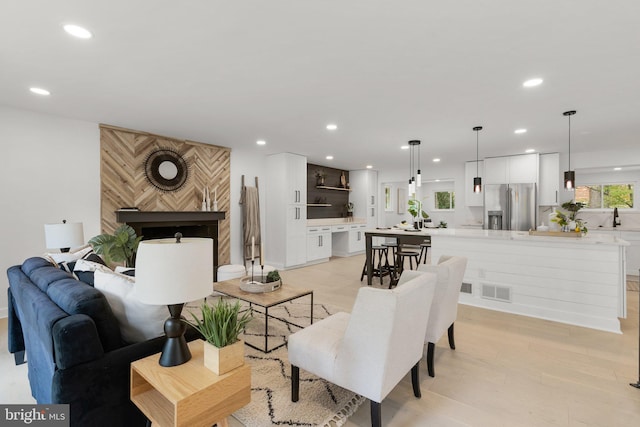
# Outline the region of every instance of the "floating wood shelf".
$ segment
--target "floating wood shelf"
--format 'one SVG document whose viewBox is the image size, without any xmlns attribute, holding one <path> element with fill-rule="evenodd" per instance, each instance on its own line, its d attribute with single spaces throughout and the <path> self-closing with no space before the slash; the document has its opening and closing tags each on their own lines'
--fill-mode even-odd
<svg viewBox="0 0 640 427">
<path fill-rule="evenodd" d="M 326 186 L 316 186 L 317 189 L 335 190 L 342 191 L 353 191 L 349 188 L 334 187 Z"/>
<path fill-rule="evenodd" d="M 307 207 L 330 207 L 333 205 L 331 204 L 320 203 L 320 204 L 315 203 L 314 203 L 307 204 Z"/>
</svg>

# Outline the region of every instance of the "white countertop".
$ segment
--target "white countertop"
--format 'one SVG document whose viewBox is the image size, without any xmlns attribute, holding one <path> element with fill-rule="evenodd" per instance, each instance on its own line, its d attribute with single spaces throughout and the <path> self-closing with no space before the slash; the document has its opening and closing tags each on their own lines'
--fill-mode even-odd
<svg viewBox="0 0 640 427">
<path fill-rule="evenodd" d="M 308 219 L 307 222 L 307 226 L 318 226 L 339 225 L 348 224 L 346 225 L 362 224 L 366 224 L 366 218 L 361 218 L 356 217 L 348 219 L 344 218 L 330 218 Z"/>
<path fill-rule="evenodd" d="M 594 233 L 589 232 L 587 235 L 579 238 L 573 237 L 539 236 L 531 235 L 526 231 L 486 230 L 456 228 L 440 228 L 426 229 L 416 232 L 406 231 L 396 228 L 389 229 L 368 229 L 364 232 L 377 232 L 406 235 L 443 236 L 451 237 L 470 238 L 492 239 L 499 240 L 512 240 L 538 242 L 582 244 L 598 244 L 622 246 L 629 246 L 628 242 L 611 235 Z"/>
<path fill-rule="evenodd" d="M 599 231 L 611 231 L 632 232 L 640 232 L 640 228 L 636 227 L 631 227 L 620 226 L 616 227 L 597 227 L 589 228 L 589 232 L 591 233 L 592 232 L 596 233 Z"/>
</svg>

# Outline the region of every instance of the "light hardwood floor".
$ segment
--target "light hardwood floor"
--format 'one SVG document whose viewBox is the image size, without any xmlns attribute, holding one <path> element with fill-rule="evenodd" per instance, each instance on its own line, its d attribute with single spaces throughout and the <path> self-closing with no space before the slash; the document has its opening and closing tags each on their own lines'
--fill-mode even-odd
<svg viewBox="0 0 640 427">
<path fill-rule="evenodd" d="M 628 292 L 628 318 L 622 320 L 622 335 L 460 305 L 456 325 L 456 351 L 450 350 L 445 336 L 437 345 L 435 355 L 436 378 L 429 378 L 424 362 L 420 368 L 422 399 L 413 398 L 410 377 L 406 377 L 382 403 L 383 425 L 391 427 L 416 426 L 486 426 L 494 427 L 543 426 L 594 426 L 611 427 L 640 425 L 640 390 L 630 387 L 629 382 L 638 382 L 638 292 Z M 285 283 L 314 289 L 315 301 L 335 305 L 349 312 L 359 288 L 365 285 L 359 281 L 364 256 L 334 258 L 328 263 L 281 272 Z M 26 364 L 15 368 L 12 357 L 7 353 L 7 321 L 3 318 L 0 322 L 1 347 L 0 366 L 3 378 L 0 387 L 0 403 L 32 403 L 26 376 Z M 346 427 L 370 425 L 369 406 L 366 402 L 347 422 Z M 241 426 L 238 422 L 230 418 L 229 426 Z M 380 286 L 378 280 L 374 280 L 374 286 Z"/>
</svg>

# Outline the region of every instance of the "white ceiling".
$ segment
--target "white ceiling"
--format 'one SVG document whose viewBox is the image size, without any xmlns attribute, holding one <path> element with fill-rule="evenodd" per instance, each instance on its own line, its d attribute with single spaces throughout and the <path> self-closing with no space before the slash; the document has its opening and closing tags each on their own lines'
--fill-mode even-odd
<svg viewBox="0 0 640 427">
<path fill-rule="evenodd" d="M 287 150 L 307 155 L 310 162 L 357 170 L 370 163 L 376 169 L 408 168 L 409 153 L 398 148 L 411 139 L 421 139 L 422 169 L 437 168 L 476 157 L 476 135 L 471 128 L 480 124 L 480 157 L 522 153 L 528 147 L 542 152 L 567 150 L 568 123 L 562 112 L 575 108 L 578 112 L 572 119 L 572 153 L 636 146 L 640 108 L 640 0 L 458 0 L 449 2 L 425 0 L 245 0 L 227 1 L 109 0 L 97 1 L 3 0 L 0 15 L 0 103 L 9 106 L 270 154 Z M 88 27 L 95 37 L 83 41 L 69 36 L 60 27 L 68 22 Z M 545 82 L 537 88 L 523 89 L 523 80 L 541 76 Z M 27 91 L 34 85 L 51 90 L 51 97 L 39 97 Z M 331 121 L 340 127 L 331 133 L 324 128 Z M 525 127 L 528 133 L 515 136 L 514 129 Z M 257 147 L 256 139 L 266 139 L 267 146 Z M 439 166 L 431 163 L 433 156 L 443 159 Z M 323 158 L 330 153 L 336 158 L 331 163 Z"/>
</svg>

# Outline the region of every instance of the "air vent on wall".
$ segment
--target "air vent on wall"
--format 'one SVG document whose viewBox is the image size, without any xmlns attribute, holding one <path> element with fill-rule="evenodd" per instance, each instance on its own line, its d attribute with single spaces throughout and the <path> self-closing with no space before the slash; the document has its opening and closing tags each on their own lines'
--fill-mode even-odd
<svg viewBox="0 0 640 427">
<path fill-rule="evenodd" d="M 503 286 L 492 285 L 486 284 L 482 284 L 482 298 L 489 299 L 506 302 L 511 302 L 511 288 Z"/>
<path fill-rule="evenodd" d="M 470 283 L 462 282 L 461 288 L 460 291 L 462 293 L 472 294 L 472 284 Z"/>
</svg>

